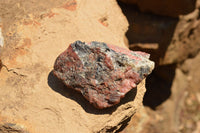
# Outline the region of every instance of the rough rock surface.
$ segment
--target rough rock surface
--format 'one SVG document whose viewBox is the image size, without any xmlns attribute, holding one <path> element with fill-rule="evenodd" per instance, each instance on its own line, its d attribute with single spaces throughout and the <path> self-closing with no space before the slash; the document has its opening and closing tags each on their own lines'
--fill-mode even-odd
<svg viewBox="0 0 200 133">
<path fill-rule="evenodd" d="M 0 19 L 0 48 L 3 47 L 4 43 L 4 39 L 2 33 L 2 26 L 1 17 Z"/>
<path fill-rule="evenodd" d="M 69 87 L 81 92 L 84 97 L 92 104 L 97 108 L 106 108 L 114 105 L 120 102 L 120 99 L 125 96 L 125 94 L 135 87 L 149 74 L 150 74 L 155 64 L 148 59 L 150 55 L 142 52 L 135 52 L 122 48 L 112 45 L 107 45 L 106 43 L 98 42 L 92 42 L 88 44 L 80 41 L 76 41 L 69 46 L 67 50 L 62 53 L 56 60 L 54 67 L 54 74 L 66 84 Z"/>
<path fill-rule="evenodd" d="M 137 5 L 142 12 L 149 12 L 160 15 L 175 17 L 178 17 L 180 15 L 187 14 L 191 12 L 195 9 L 196 0 L 119 0 L 129 4 L 133 4 Z"/>
<path fill-rule="evenodd" d="M 30 133 L 24 129 L 23 130 L 23 126 L 18 125 L 14 123 L 7 123 L 1 124 L 0 122 L 0 133 Z"/>
<path fill-rule="evenodd" d="M 19 0 L 15 1 L 11 0 L 0 1 L 0 15 L 2 19 L 3 28 L 2 32 L 5 44 L 2 49 L 1 55 L 1 59 L 4 65 L 0 72 L 0 122 L 4 116 L 7 123 L 14 123 L 23 126 L 29 133 L 68 133 L 79 132 L 83 133 L 104 132 L 113 132 L 122 130 L 130 119 L 135 113 L 142 106 L 142 102 L 145 91 L 145 80 L 138 84 L 137 88 L 130 91 L 125 98 L 121 100 L 120 104 L 104 110 L 99 110 L 90 105 L 79 93 L 73 93 L 73 90 L 69 89 L 52 74 L 53 64 L 58 56 L 69 44 L 75 40 L 82 40 L 86 42 L 93 40 L 104 42 L 122 47 L 127 48 L 124 39 L 124 35 L 128 27 L 128 23 L 116 1 L 110 0 L 102 2 L 102 0 L 55 0 Z"/>
</svg>

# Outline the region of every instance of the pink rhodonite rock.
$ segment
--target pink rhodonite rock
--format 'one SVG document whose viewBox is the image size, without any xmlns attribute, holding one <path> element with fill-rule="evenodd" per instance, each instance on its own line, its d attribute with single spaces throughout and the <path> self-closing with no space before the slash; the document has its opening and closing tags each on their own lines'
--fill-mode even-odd
<svg viewBox="0 0 200 133">
<path fill-rule="evenodd" d="M 149 60 L 149 54 L 142 52 L 135 52 L 122 48 L 113 45 L 109 45 L 105 43 L 101 42 L 95 42 L 87 43 L 79 41 L 76 41 L 69 46 L 66 51 L 59 55 L 55 62 L 53 74 L 63 81 L 65 85 L 78 91 L 82 93 L 82 94 L 91 104 L 100 109 L 109 107 L 119 103 L 121 98 L 125 96 L 125 94 L 131 90 L 131 89 L 136 88 L 137 84 L 141 82 L 147 75 L 151 73 L 155 63 Z"/>
</svg>

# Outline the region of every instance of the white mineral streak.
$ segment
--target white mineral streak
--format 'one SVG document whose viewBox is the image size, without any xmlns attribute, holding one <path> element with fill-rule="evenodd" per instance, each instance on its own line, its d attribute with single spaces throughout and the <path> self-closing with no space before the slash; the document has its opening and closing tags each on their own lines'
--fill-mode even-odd
<svg viewBox="0 0 200 133">
<path fill-rule="evenodd" d="M 2 33 L 2 28 L 1 17 L 0 19 L 0 46 L 3 47 L 4 43 L 4 39 Z"/>
<path fill-rule="evenodd" d="M 3 47 L 4 43 L 4 39 L 2 35 L 2 31 L 0 26 L 0 46 Z"/>
</svg>

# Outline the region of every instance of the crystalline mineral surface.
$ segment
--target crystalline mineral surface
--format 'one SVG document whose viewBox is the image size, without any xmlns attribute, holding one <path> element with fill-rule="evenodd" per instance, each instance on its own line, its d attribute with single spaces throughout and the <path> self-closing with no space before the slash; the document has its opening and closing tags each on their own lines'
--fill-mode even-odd
<svg viewBox="0 0 200 133">
<path fill-rule="evenodd" d="M 135 52 L 122 48 L 112 45 L 107 44 L 102 42 L 94 42 L 88 43 L 77 41 L 69 45 L 66 51 L 60 54 L 56 60 L 54 66 L 54 75 L 63 81 L 65 85 L 78 91 L 93 105 L 97 108 L 101 109 L 109 107 L 119 103 L 121 98 L 124 97 L 127 92 L 134 88 L 151 72 L 154 67 L 154 63 L 149 60 L 149 54 L 142 52 Z"/>
</svg>

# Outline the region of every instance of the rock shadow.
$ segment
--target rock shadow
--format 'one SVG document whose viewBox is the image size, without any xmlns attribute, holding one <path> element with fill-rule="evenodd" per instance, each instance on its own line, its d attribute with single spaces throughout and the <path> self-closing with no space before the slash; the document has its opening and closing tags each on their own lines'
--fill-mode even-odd
<svg viewBox="0 0 200 133">
<path fill-rule="evenodd" d="M 175 64 L 171 64 L 173 65 L 160 66 L 154 69 L 152 73 L 147 77 L 146 82 L 146 88 L 147 90 L 144 96 L 143 104 L 146 106 L 149 106 L 151 109 L 156 110 L 156 106 L 157 107 L 163 103 L 165 101 L 171 96 L 171 88 L 175 75 L 176 66 Z"/>
<path fill-rule="evenodd" d="M 129 48 L 132 50 L 137 51 L 143 51 L 151 54 L 151 55 L 150 59 L 154 61 L 156 63 L 156 67 L 158 65 L 160 60 L 164 57 L 169 45 L 172 40 L 173 35 L 177 24 L 179 20 L 178 18 L 174 18 L 170 17 L 157 15 L 149 13 L 141 13 L 136 5 L 126 4 L 123 3 L 118 1 L 118 3 L 121 8 L 123 13 L 126 17 L 129 23 L 129 27 L 127 33 L 126 31 L 126 36 L 129 42 Z"/>
<path fill-rule="evenodd" d="M 179 19 L 170 17 L 157 15 L 150 13 L 144 13 L 140 11 L 137 5 L 125 4 L 119 1 L 117 2 L 121 8 L 123 13 L 126 17 L 129 23 L 129 28 L 126 34 L 126 36 L 129 42 L 129 49 L 136 51 L 142 51 L 146 52 L 150 54 L 150 59 L 155 62 L 156 66 L 152 73 L 147 77 L 146 82 L 146 88 L 147 90 L 144 97 L 143 104 L 146 106 L 148 106 L 154 110 L 169 98 L 171 94 L 171 87 L 175 74 L 176 64 L 159 66 L 159 65 L 164 57 L 169 46 L 173 39 L 174 32 L 178 23 Z"/>
<path fill-rule="evenodd" d="M 111 107 L 104 109 L 97 109 L 90 104 L 82 95 L 82 94 L 72 89 L 65 86 L 64 83 L 55 76 L 54 77 L 53 71 L 51 71 L 48 76 L 48 84 L 51 89 L 65 97 L 75 101 L 88 113 L 95 114 L 111 114 L 121 105 L 134 100 L 137 93 L 137 89 L 133 89 L 129 92 L 126 95 L 121 101 L 120 103 Z"/>
</svg>

